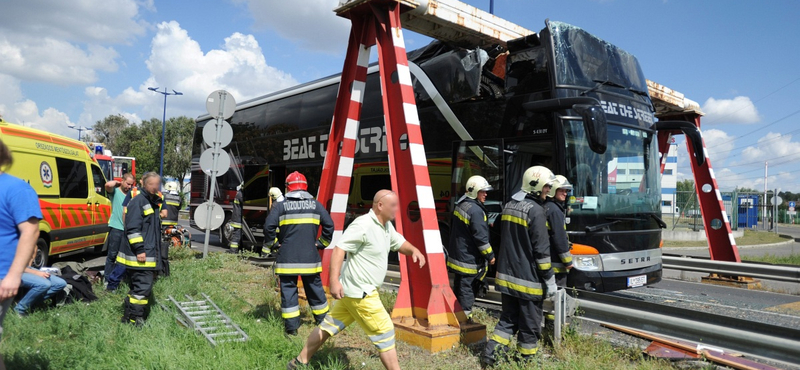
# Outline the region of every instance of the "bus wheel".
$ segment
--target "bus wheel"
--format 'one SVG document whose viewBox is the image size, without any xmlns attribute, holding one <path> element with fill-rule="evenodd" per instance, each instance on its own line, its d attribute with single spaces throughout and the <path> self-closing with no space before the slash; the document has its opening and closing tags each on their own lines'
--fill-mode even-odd
<svg viewBox="0 0 800 370">
<path fill-rule="evenodd" d="M 49 247 L 47 242 L 43 238 L 39 238 L 37 242 L 37 247 L 32 266 L 36 268 L 41 268 L 47 266 L 48 261 L 49 257 Z"/>
<path fill-rule="evenodd" d="M 229 221 L 221 226 L 219 230 L 221 247 L 226 248 L 229 246 L 233 231 L 233 227 L 231 225 Z"/>
</svg>

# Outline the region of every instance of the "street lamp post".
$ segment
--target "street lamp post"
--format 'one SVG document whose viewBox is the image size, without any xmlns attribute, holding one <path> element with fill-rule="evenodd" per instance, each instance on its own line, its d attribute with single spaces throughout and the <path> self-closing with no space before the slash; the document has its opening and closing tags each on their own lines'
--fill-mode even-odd
<svg viewBox="0 0 800 370">
<path fill-rule="evenodd" d="M 74 124 L 70 123 L 69 125 L 68 123 L 68 128 L 74 129 L 78 131 L 78 140 L 80 141 L 82 138 L 82 132 L 85 131 L 92 131 L 93 129 L 92 127 L 84 126 L 78 126 Z"/>
<path fill-rule="evenodd" d="M 162 122 L 161 149 L 160 147 L 160 166 L 159 175 L 163 178 L 164 157 L 165 137 L 165 128 L 166 110 L 167 96 L 172 95 L 183 95 L 183 93 L 172 90 L 172 92 L 168 92 L 166 86 L 164 91 L 159 91 L 157 87 L 148 87 L 148 90 L 164 95 L 164 100 Z"/>
</svg>

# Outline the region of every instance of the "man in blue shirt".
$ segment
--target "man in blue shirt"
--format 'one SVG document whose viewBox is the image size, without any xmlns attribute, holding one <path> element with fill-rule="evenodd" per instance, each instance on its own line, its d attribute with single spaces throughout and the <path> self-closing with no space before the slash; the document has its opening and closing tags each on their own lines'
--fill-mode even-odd
<svg viewBox="0 0 800 370">
<path fill-rule="evenodd" d="M 112 204 L 112 210 L 109 222 L 109 229 L 107 239 L 107 257 L 104 270 L 104 277 L 107 281 L 113 270 L 115 265 L 116 258 L 120 248 L 120 243 L 127 242 L 124 232 L 123 215 L 123 202 L 131 189 L 135 183 L 133 175 L 129 173 L 125 173 L 120 181 L 113 180 L 106 183 L 105 187 L 109 194 Z"/>
<path fill-rule="evenodd" d="M 0 335 L 2 335 L 2 321 L 19 288 L 22 274 L 29 262 L 37 243 L 39 232 L 39 222 L 42 217 L 37 195 L 27 182 L 3 172 L 12 166 L 13 160 L 9 149 L 0 140 L 0 280 L 0 324 Z M 5 368 L 4 364 L 0 361 L 0 367 Z"/>
</svg>

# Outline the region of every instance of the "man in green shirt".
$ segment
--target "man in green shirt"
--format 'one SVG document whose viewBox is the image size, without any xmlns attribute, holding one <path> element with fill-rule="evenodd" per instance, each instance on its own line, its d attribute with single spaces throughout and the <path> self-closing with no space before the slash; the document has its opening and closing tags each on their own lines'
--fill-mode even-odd
<svg viewBox="0 0 800 370">
<path fill-rule="evenodd" d="M 305 365 L 326 340 L 335 335 L 353 322 L 357 322 L 362 328 L 379 351 L 381 360 L 386 369 L 400 369 L 395 346 L 394 328 L 391 318 L 384 308 L 378 295 L 378 289 L 384 281 L 388 265 L 388 255 L 390 251 L 395 251 L 411 257 L 414 263 L 419 263 L 420 268 L 426 264 L 425 256 L 396 231 L 391 222 L 395 217 L 398 207 L 398 195 L 391 190 L 379 190 L 373 200 L 373 206 L 369 213 L 356 218 L 344 232 L 332 252 L 330 271 L 330 293 L 337 300 L 323 321 L 310 335 L 305 346 L 298 357 L 294 359 L 287 365 L 287 369 L 295 369 Z M 348 262 L 343 266 L 345 254 Z"/>
<path fill-rule="evenodd" d="M 107 280 L 116 265 L 116 258 L 120 248 L 120 243 L 128 243 L 124 233 L 123 214 L 123 202 L 126 196 L 135 183 L 135 179 L 131 173 L 127 173 L 122 176 L 121 181 L 109 181 L 104 185 L 112 202 L 112 211 L 109 220 L 109 229 L 106 242 L 108 252 L 104 270 L 104 276 Z"/>
</svg>

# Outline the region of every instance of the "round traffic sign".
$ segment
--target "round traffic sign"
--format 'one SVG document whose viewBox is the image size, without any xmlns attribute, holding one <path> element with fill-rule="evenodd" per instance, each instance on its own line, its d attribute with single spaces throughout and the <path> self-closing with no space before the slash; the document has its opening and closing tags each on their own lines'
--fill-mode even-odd
<svg viewBox="0 0 800 370">
<path fill-rule="evenodd" d="M 782 197 L 778 196 L 776 197 L 772 196 L 774 197 L 770 197 L 769 202 L 770 205 L 775 205 L 777 206 L 782 204 L 783 202 L 783 201 Z"/>
<path fill-rule="evenodd" d="M 202 171 L 211 177 L 216 171 L 216 176 L 221 176 L 227 172 L 231 164 L 230 156 L 223 149 L 216 153 L 213 148 L 209 148 L 202 153 L 200 157 L 199 163 Z M 214 166 L 214 155 L 218 155 L 216 166 Z"/>
<path fill-rule="evenodd" d="M 218 90 L 211 93 L 208 97 L 206 103 L 206 107 L 209 114 L 214 118 L 218 118 L 222 116 L 224 120 L 229 118 L 234 114 L 236 106 L 235 100 L 231 94 L 224 90 Z"/>
<path fill-rule="evenodd" d="M 225 217 L 224 211 L 220 205 L 213 202 L 210 203 L 207 201 L 197 207 L 194 214 L 195 222 L 198 227 L 202 229 L 209 229 L 213 230 L 218 228 L 223 224 Z M 209 215 L 211 216 L 209 220 Z"/>
<path fill-rule="evenodd" d="M 211 120 L 206 123 L 203 129 L 203 137 L 206 144 L 213 146 L 215 141 L 217 141 L 217 130 L 219 130 L 219 141 L 220 147 L 226 147 L 231 143 L 233 136 L 232 126 L 226 121 Z M 218 121 L 223 124 L 218 125 Z"/>
</svg>

